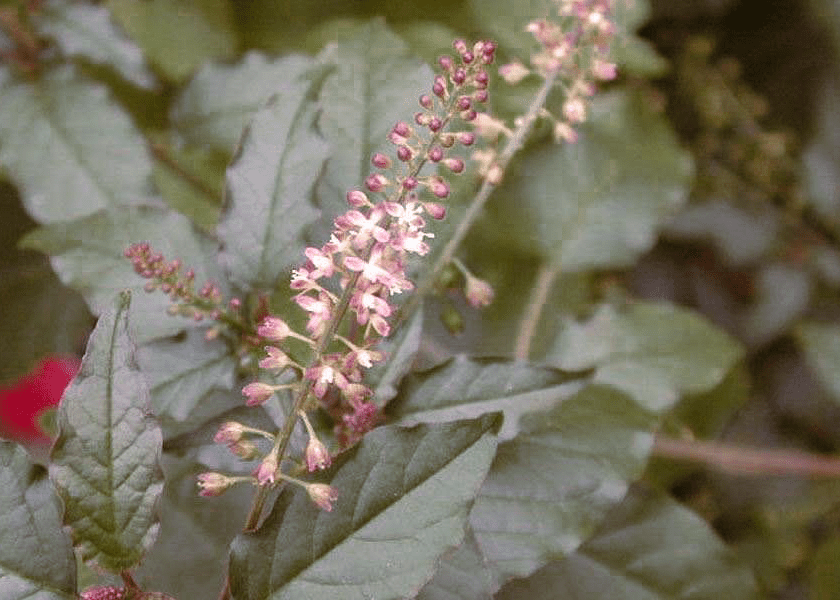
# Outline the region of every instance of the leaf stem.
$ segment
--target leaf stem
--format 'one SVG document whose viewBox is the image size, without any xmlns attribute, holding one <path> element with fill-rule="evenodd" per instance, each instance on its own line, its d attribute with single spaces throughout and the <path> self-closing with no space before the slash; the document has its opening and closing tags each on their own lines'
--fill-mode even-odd
<svg viewBox="0 0 840 600">
<path fill-rule="evenodd" d="M 437 278 L 441 272 L 452 260 L 458 247 L 480 214 L 496 185 L 485 179 L 481 187 L 459 223 L 453 235 L 448 241 L 432 266 L 418 284 L 416 289 L 405 305 L 400 314 L 399 321 L 403 321 L 409 318 L 419 306 L 423 298 L 431 291 Z M 527 112 L 500 154 L 494 164 L 504 172 L 513 156 L 523 147 L 527 136 L 535 123 L 558 76 L 556 71 L 548 74 L 535 96 Z"/>
<path fill-rule="evenodd" d="M 653 453 L 661 457 L 700 463 L 731 474 L 749 476 L 772 475 L 798 475 L 812 478 L 823 477 L 840 478 L 840 459 L 795 450 L 750 448 L 723 443 L 672 438 L 659 435 L 655 438 Z"/>
<path fill-rule="evenodd" d="M 531 290 L 530 296 L 524 310 L 514 345 L 514 357 L 519 360 L 526 360 L 530 354 L 532 342 L 550 292 L 560 273 L 561 267 L 559 262 L 554 261 L 541 264 L 537 273 L 534 285 Z"/>
</svg>

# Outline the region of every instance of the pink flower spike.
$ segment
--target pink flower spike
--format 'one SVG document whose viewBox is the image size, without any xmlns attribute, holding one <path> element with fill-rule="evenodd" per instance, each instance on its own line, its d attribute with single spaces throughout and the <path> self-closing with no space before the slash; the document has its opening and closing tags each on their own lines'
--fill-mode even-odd
<svg viewBox="0 0 840 600">
<path fill-rule="evenodd" d="M 305 453 L 305 458 L 308 471 L 311 472 L 328 468 L 331 464 L 331 458 L 329 452 L 324 444 L 317 437 L 310 437 Z"/>
<path fill-rule="evenodd" d="M 247 397 L 246 404 L 248 406 L 257 406 L 263 404 L 273 394 L 274 390 L 273 386 L 259 382 L 254 382 L 245 386 L 242 390 L 243 395 Z"/>
<path fill-rule="evenodd" d="M 287 324 L 281 319 L 269 316 L 265 318 L 258 327 L 257 332 L 259 336 L 272 341 L 281 341 L 287 337 L 291 332 L 291 331 Z"/>
<path fill-rule="evenodd" d="M 325 511 L 330 512 L 332 509 L 332 502 L 335 502 L 338 498 L 338 494 L 336 490 L 330 486 L 325 484 L 315 484 L 306 484 L 306 490 L 311 500 L 320 508 Z"/>
</svg>

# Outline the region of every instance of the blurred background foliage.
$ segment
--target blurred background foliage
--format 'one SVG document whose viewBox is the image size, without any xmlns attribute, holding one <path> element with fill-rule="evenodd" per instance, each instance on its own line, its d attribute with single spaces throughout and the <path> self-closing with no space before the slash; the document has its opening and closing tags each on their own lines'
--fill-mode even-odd
<svg viewBox="0 0 840 600">
<path fill-rule="evenodd" d="M 743 342 L 749 351 L 739 366 L 712 392 L 687 397 L 668 418 L 665 431 L 761 448 L 785 447 L 835 455 L 840 447 L 840 332 L 840 253 L 840 0 L 654 0 L 624 21 L 643 36 L 617 49 L 623 55 L 621 81 L 599 101 L 601 136 L 610 137 L 625 173 L 566 173 L 556 164 L 544 131 L 538 133 L 506 185 L 540 197 L 546 184 L 574 197 L 595 185 L 639 180 L 636 197 L 662 196 L 662 210 L 673 208 L 669 191 L 694 170 L 690 199 L 660 232 L 656 244 L 604 249 L 602 257 L 563 249 L 567 268 L 549 294 L 532 356 L 545 355 L 563 316 L 585 316 L 594 302 L 627 298 L 666 300 L 694 309 Z M 533 17 L 525 1 L 520 15 L 500 14 L 496 2 L 473 0 L 406 0 L 390 3 L 373 0 L 106 0 L 100 4 L 143 52 L 147 63 L 128 52 L 120 62 L 100 63 L 62 18 L 64 2 L 33 3 L 57 14 L 34 42 L 47 62 L 78 48 L 84 75 L 105 84 L 147 141 L 153 157 L 154 183 L 168 204 L 208 230 L 217 222 L 223 196 L 224 170 L 233 148 L 200 146 L 174 138 L 169 126 L 182 87 L 210 62 L 232 63 L 255 49 L 271 55 L 315 54 L 354 22 L 381 16 L 417 56 L 430 63 L 458 36 L 494 35 L 501 43 L 500 53 L 521 44 L 521 24 Z M 755 571 L 768 597 L 783 599 L 840 600 L 840 480 L 783 476 L 733 476 L 659 457 L 646 474 L 704 517 Z M 442 294 L 430 311 L 441 317 L 425 341 L 429 360 L 459 351 L 510 356 L 525 294 L 556 247 L 539 227 L 563 228 L 566 217 L 549 204 L 529 215 L 504 202 L 504 187 L 462 249 L 473 269 L 496 286 L 496 303 L 480 315 L 466 310 L 456 294 Z M 10 181 L 0 185 L 0 382 L 9 387 L 47 355 L 80 355 L 93 320 L 81 295 L 60 283 L 44 255 L 17 247 L 18 240 L 36 226 Z M 18 2 L 5 1 L 0 8 L 5 26 L 0 46 L 11 69 L 34 68 L 25 40 L 15 39 L 7 23 L 27 19 Z M 496 85 L 494 104 L 500 115 L 515 116 L 529 97 L 527 82 L 517 89 Z M 586 145 L 567 148 L 586 163 Z M 668 127 L 645 118 L 665 111 Z M 624 112 L 619 132 L 609 117 Z M 503 592 L 515 598 L 515 586 Z M 656 224 L 659 212 L 646 217 Z"/>
</svg>

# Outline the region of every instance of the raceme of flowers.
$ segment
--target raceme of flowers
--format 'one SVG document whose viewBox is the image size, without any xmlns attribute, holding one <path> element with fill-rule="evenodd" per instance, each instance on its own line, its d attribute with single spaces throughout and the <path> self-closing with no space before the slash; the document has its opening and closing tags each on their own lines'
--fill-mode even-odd
<svg viewBox="0 0 840 600">
<path fill-rule="evenodd" d="M 422 95 L 412 123 L 397 121 L 387 136 L 394 149 L 391 157 L 379 152 L 370 157 L 374 170 L 364 181 L 364 190 L 354 189 L 345 194 L 350 209 L 336 218 L 330 240 L 320 248 L 305 248 L 306 262 L 292 273 L 291 284 L 296 304 L 307 314 L 306 333 L 296 332 L 277 315 L 262 318 L 256 332 L 265 349 L 258 366 L 274 378 L 291 369 L 297 372 L 296 382 L 279 384 L 256 380 L 242 389 L 248 406 L 261 405 L 280 389 L 291 389 L 299 396 L 291 419 L 301 418 L 309 438 L 300 470 L 326 469 L 331 463 L 331 454 L 317 436 L 306 412 L 320 407 L 334 419 L 338 448 L 349 447 L 377 424 L 381 415 L 371 399 L 373 392 L 364 382 L 364 371 L 386 358 L 375 347 L 390 334 L 397 296 L 415 287 L 404 272 L 408 255 L 425 256 L 429 251 L 428 240 L 435 236 L 426 230 L 426 218 L 443 219 L 447 211 L 442 201 L 451 194 L 444 172 L 460 174 L 466 166 L 463 159 L 450 154 L 455 145 L 472 146 L 476 135 L 468 129 L 451 130 L 456 121 L 467 126 L 478 117 L 478 108 L 488 100 L 486 66 L 494 62 L 495 43 L 486 41 L 469 46 L 459 39 L 453 44 L 458 57 L 442 56 L 438 62 L 443 72 L 434 78 L 431 93 Z M 206 316 L 245 331 L 240 301 L 234 299 L 226 306 L 216 285 L 208 284 L 195 294 L 192 273 L 181 274 L 179 261 L 168 263 L 144 242 L 125 250 L 139 275 L 148 278 L 147 291 L 161 290 L 170 295 L 175 305 L 171 312 L 200 320 Z M 217 496 L 235 483 L 247 481 L 269 486 L 279 479 L 303 486 L 315 504 L 329 511 L 338 494 L 328 485 L 304 482 L 281 471 L 283 437 L 230 421 L 222 426 L 214 438 L 242 459 L 254 459 L 261 454 L 249 437 L 264 437 L 275 442 L 271 451 L 264 455 L 252 476 L 230 476 L 219 473 L 202 473 L 197 479 L 202 496 Z M 310 347 L 312 358 L 308 365 L 298 364 L 282 346 L 294 339 Z M 490 286 L 471 276 L 470 302 L 481 306 L 493 296 Z M 424 172 L 424 166 L 436 164 L 435 173 Z M 353 317 L 338 331 L 348 312 Z"/>
</svg>

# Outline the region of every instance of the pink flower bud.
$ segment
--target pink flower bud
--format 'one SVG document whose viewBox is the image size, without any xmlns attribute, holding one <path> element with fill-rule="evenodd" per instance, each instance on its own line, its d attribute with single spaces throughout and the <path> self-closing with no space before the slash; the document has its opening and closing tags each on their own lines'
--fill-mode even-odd
<svg viewBox="0 0 840 600">
<path fill-rule="evenodd" d="M 499 67 L 499 75 L 509 84 L 514 85 L 518 83 L 528 75 L 530 74 L 530 70 L 518 61 L 514 61 L 514 62 L 503 65 Z"/>
<path fill-rule="evenodd" d="M 234 455 L 243 460 L 252 460 L 259 455 L 258 449 L 254 443 L 248 440 L 242 440 L 228 445 L 228 448 Z"/>
<path fill-rule="evenodd" d="M 438 179 L 432 181 L 429 185 L 429 189 L 436 197 L 441 198 L 445 198 L 449 196 L 450 190 L 449 186 L 442 180 Z"/>
<path fill-rule="evenodd" d="M 231 486 L 234 482 L 232 478 L 216 472 L 207 472 L 197 475 L 197 483 L 200 489 L 199 496 L 210 497 L 219 496 Z"/>
<path fill-rule="evenodd" d="M 438 146 L 433 146 L 428 153 L 428 157 L 432 162 L 436 162 L 440 161 L 443 157 L 444 153 L 442 148 Z"/>
<path fill-rule="evenodd" d="M 563 114 L 567 121 L 573 124 L 585 121 L 586 117 L 586 106 L 582 99 L 578 98 L 569 98 L 564 104 L 562 110 L 563 110 Z"/>
<path fill-rule="evenodd" d="M 454 66 L 454 62 L 451 56 L 447 55 L 443 55 L 438 58 L 438 63 L 444 71 L 450 72 Z"/>
<path fill-rule="evenodd" d="M 441 119 L 435 116 L 429 120 L 427 125 L 430 131 L 435 132 L 439 131 L 443 127 L 443 123 Z"/>
<path fill-rule="evenodd" d="M 366 195 L 362 191 L 358 190 L 352 190 L 347 192 L 346 198 L 349 205 L 358 208 L 365 206 L 369 206 L 371 204 L 369 200 Z"/>
<path fill-rule="evenodd" d="M 472 106 L 470 96 L 460 96 L 457 101 L 456 105 L 458 109 L 462 111 L 469 110 Z"/>
<path fill-rule="evenodd" d="M 237 422 L 229 421 L 221 425 L 214 437 L 214 442 L 218 444 L 229 444 L 237 442 L 241 439 L 244 432 L 244 426 Z"/>
<path fill-rule="evenodd" d="M 443 164 L 447 166 L 452 172 L 457 174 L 462 173 L 465 167 L 465 164 L 463 160 L 459 158 L 448 158 L 443 160 Z"/>
<path fill-rule="evenodd" d="M 331 463 L 331 458 L 329 452 L 324 444 L 317 437 L 310 437 L 305 453 L 305 459 L 308 471 L 311 472 L 328 468 Z"/>
<path fill-rule="evenodd" d="M 402 145 L 397 148 L 397 156 L 400 161 L 406 162 L 412 159 L 414 154 L 412 150 L 408 146 Z"/>
<path fill-rule="evenodd" d="M 257 406 L 263 404 L 274 393 L 274 388 L 270 385 L 259 382 L 254 382 L 245 386 L 242 390 L 243 395 L 247 397 L 246 404 L 248 406 Z"/>
<path fill-rule="evenodd" d="M 263 369 L 274 370 L 282 370 L 290 364 L 290 359 L 281 349 L 271 346 L 267 346 L 264 348 L 268 355 L 259 361 L 259 367 Z"/>
<path fill-rule="evenodd" d="M 419 104 L 425 109 L 430 110 L 433 108 L 433 99 L 428 95 L 422 95 L 419 100 Z"/>
<path fill-rule="evenodd" d="M 467 77 L 466 70 L 460 67 L 453 72 L 452 76 L 452 80 L 454 84 L 458 86 L 463 85 Z"/>
<path fill-rule="evenodd" d="M 595 77 L 600 80 L 607 81 L 615 79 L 617 75 L 617 66 L 613 63 L 599 60 L 595 60 L 592 65 L 592 72 Z"/>
<path fill-rule="evenodd" d="M 258 327 L 257 331 L 258 335 L 266 339 L 274 341 L 281 341 L 287 337 L 291 332 L 291 330 L 285 322 L 278 317 L 265 317 Z"/>
<path fill-rule="evenodd" d="M 462 55 L 469 50 L 465 40 L 459 38 L 453 41 L 453 47 L 458 53 Z"/>
<path fill-rule="evenodd" d="M 427 202 L 422 204 L 427 213 L 433 218 L 439 220 L 444 218 L 446 213 L 446 209 L 444 205 L 440 203 L 434 202 Z"/>
<path fill-rule="evenodd" d="M 469 64 L 473 62 L 474 60 L 474 56 L 472 52 L 468 51 L 467 51 L 462 54 L 461 58 L 463 63 L 465 64 Z"/>
<path fill-rule="evenodd" d="M 402 183 L 402 187 L 407 190 L 412 190 L 416 188 L 418 184 L 417 178 L 412 177 L 406 177 Z"/>
<path fill-rule="evenodd" d="M 469 304 L 475 308 L 480 308 L 489 305 L 492 301 L 494 297 L 494 290 L 486 281 L 479 279 L 469 274 L 466 278 L 465 294 Z"/>
<path fill-rule="evenodd" d="M 381 192 L 388 183 L 388 179 L 384 175 L 377 173 L 373 173 L 368 176 L 365 181 L 365 184 L 368 189 L 373 192 Z"/>
<path fill-rule="evenodd" d="M 316 484 L 309 484 L 306 486 L 306 490 L 311 500 L 321 509 L 328 512 L 332 510 L 332 502 L 335 502 L 339 498 L 336 490 L 330 486 L 325 484 Z"/>
<path fill-rule="evenodd" d="M 277 457 L 272 453 L 265 457 L 254 473 L 255 476 L 259 485 L 273 484 L 276 480 L 276 474 L 278 467 Z"/>
<path fill-rule="evenodd" d="M 381 153 L 375 153 L 371 159 L 372 164 L 378 168 L 385 169 L 391 167 L 391 161 L 388 157 Z"/>
<path fill-rule="evenodd" d="M 471 146 L 475 141 L 475 134 L 472 132 L 459 132 L 455 134 L 458 142 L 465 146 Z"/>
</svg>

